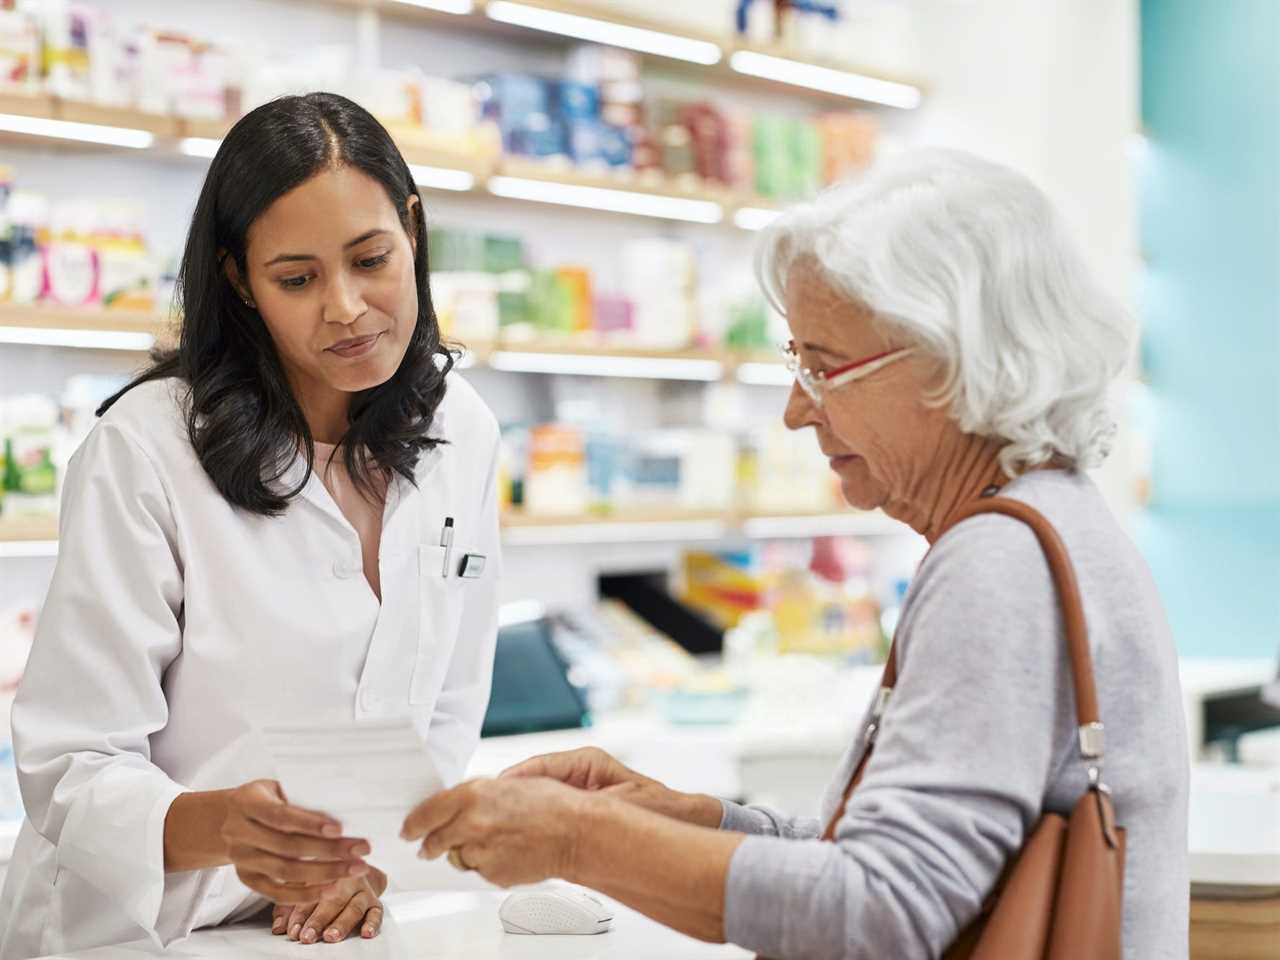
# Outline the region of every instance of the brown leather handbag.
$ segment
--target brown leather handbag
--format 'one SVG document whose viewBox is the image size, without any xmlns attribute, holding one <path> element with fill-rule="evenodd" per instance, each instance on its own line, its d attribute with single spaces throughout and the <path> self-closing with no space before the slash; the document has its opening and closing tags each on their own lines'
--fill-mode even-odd
<svg viewBox="0 0 1280 960">
<path fill-rule="evenodd" d="M 978 915 L 943 956 L 947 960 L 1120 960 L 1125 831 L 1116 825 L 1110 792 L 1101 780 L 1103 738 L 1084 613 L 1076 577 L 1063 542 L 1047 519 L 1027 504 L 1008 498 L 987 498 L 963 508 L 953 524 L 981 513 L 1002 513 L 1031 526 L 1048 561 L 1062 608 L 1072 670 L 1081 759 L 1088 767 L 1088 786 L 1068 817 L 1046 811 Z M 896 676 L 896 660 L 892 649 L 866 734 L 864 753 L 822 838 L 832 842 L 850 796 L 864 774 Z"/>
</svg>

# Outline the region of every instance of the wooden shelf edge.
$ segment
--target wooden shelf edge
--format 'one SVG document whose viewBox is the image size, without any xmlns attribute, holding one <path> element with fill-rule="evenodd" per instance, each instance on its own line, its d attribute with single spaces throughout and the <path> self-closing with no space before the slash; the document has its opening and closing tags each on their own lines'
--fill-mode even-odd
<svg viewBox="0 0 1280 960">
<path fill-rule="evenodd" d="M 22 306 L 0 305 L 0 327 L 21 327 L 41 329 L 64 329 L 101 332 L 132 332 L 147 333 L 160 337 L 172 331 L 173 322 L 161 314 L 123 310 L 116 311 L 107 309 L 63 307 L 48 305 Z"/>
<path fill-rule="evenodd" d="M 57 518 L 44 515 L 22 516 L 12 516 L 4 512 L 0 517 L 0 543 L 26 543 L 40 541 L 55 541 L 58 536 L 58 527 Z"/>
<path fill-rule="evenodd" d="M 883 525 L 887 532 L 895 529 L 891 520 L 878 511 L 865 512 L 832 510 L 828 511 L 803 510 L 799 511 L 772 511 L 762 510 L 740 511 L 730 510 L 630 512 L 562 515 L 510 512 L 502 516 L 501 523 L 505 529 L 530 529 L 567 526 L 584 527 L 595 525 L 668 524 L 718 522 L 738 530 L 748 522 L 760 520 L 777 521 L 816 522 L 829 521 L 853 526 L 863 524 L 869 529 Z"/>
</svg>

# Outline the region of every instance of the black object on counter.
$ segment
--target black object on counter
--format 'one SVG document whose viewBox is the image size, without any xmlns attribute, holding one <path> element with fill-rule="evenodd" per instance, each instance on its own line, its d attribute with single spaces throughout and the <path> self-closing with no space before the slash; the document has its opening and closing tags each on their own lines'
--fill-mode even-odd
<svg viewBox="0 0 1280 960">
<path fill-rule="evenodd" d="M 693 654 L 721 653 L 723 647 L 724 631 L 670 594 L 667 587 L 667 574 L 660 572 L 648 573 L 599 576 L 598 581 L 600 596 L 619 600 L 657 630 L 666 635 Z"/>
</svg>

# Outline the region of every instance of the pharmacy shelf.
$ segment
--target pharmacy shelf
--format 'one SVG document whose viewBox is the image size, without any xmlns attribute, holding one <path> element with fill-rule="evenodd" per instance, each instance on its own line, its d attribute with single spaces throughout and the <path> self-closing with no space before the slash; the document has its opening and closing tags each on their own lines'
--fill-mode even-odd
<svg viewBox="0 0 1280 960">
<path fill-rule="evenodd" d="M 531 39 L 565 43 L 592 42 L 636 51 L 655 64 L 685 68 L 697 81 L 747 89 L 781 90 L 824 101 L 856 101 L 911 110 L 921 103 L 927 87 L 919 78 L 894 75 L 848 63 L 807 57 L 780 45 L 758 46 L 741 43 L 733 36 L 697 32 L 666 21 L 619 12 L 603 0 L 347 0 L 317 0 L 329 5 L 375 11 L 386 18 L 514 39 L 526 43 Z"/>
<path fill-rule="evenodd" d="M 33 558 L 55 556 L 57 551 L 57 518 L 45 516 L 13 516 L 0 514 L 0 558 Z"/>
<path fill-rule="evenodd" d="M 0 142 L 52 146 L 67 150 L 149 150 L 158 143 L 175 142 L 184 135 L 183 121 L 173 116 L 153 114 L 142 111 L 67 100 L 47 95 L 10 94 L 0 94 Z"/>
<path fill-rule="evenodd" d="M 44 305 L 36 307 L 9 305 L 0 305 L 0 343 L 118 351 L 137 353 L 149 351 L 159 340 L 173 340 L 175 331 L 171 321 L 154 313 L 119 310 L 72 308 Z"/>
<path fill-rule="evenodd" d="M 642 514 L 627 513 L 564 517 L 508 514 L 502 519 L 504 544 L 510 547 L 655 542 L 717 541 L 739 536 L 754 539 L 784 539 L 834 535 L 872 537 L 901 535 L 910 532 L 908 528 L 880 512 L 845 511 L 841 512 L 674 511 Z"/>
<path fill-rule="evenodd" d="M 829 513 L 754 512 L 670 510 L 593 515 L 529 515 L 510 511 L 501 518 L 504 544 L 511 547 L 656 542 L 717 541 L 739 536 L 755 539 L 805 539 L 816 536 L 846 536 L 877 537 L 907 534 L 908 528 L 879 512 L 848 511 Z M 0 558 L 33 558 L 57 556 L 57 520 L 51 517 L 0 517 Z"/>
<path fill-rule="evenodd" d="M 392 133 L 418 184 L 423 188 L 523 202 L 563 205 L 608 213 L 704 224 L 731 222 L 742 229 L 759 230 L 779 213 L 771 202 L 706 183 L 695 177 L 672 178 L 657 174 L 579 170 L 566 163 L 500 156 L 497 143 L 480 132 L 464 139 L 446 138 L 418 128 L 392 127 Z M 38 96 L 33 97 L 0 95 L 0 143 L 37 144 L 64 151 L 135 151 L 162 158 L 212 158 L 230 125 L 225 121 L 181 119 Z"/>
<path fill-rule="evenodd" d="M 652 349 L 602 341 L 563 338 L 542 340 L 491 342 L 466 342 L 460 367 L 481 367 L 504 372 L 624 377 L 644 379 L 670 379 L 708 382 L 735 378 L 747 384 L 789 385 L 791 381 L 785 367 L 770 354 L 704 349 Z M 176 338 L 176 328 L 170 319 L 150 313 L 50 306 L 20 306 L 0 304 L 0 343 L 143 352 Z"/>
</svg>

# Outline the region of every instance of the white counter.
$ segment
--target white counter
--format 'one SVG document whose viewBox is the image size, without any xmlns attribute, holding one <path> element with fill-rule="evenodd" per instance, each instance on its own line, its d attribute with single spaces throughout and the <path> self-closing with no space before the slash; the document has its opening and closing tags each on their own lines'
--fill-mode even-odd
<svg viewBox="0 0 1280 960">
<path fill-rule="evenodd" d="M 1258 896 L 1266 890 L 1280 896 L 1280 771 L 1204 765 L 1192 770 L 1189 818 L 1190 874 L 1196 893 L 1205 895 L 1247 892 Z"/>
<path fill-rule="evenodd" d="M 146 944 L 132 944 L 57 955 L 58 960 L 131 960 L 151 956 L 213 960 L 251 960 L 255 958 L 317 958 L 327 960 L 552 960 L 744 960 L 753 954 L 733 946 L 705 944 L 668 929 L 620 905 L 615 905 L 613 930 L 604 934 L 580 937 L 508 935 L 503 931 L 496 914 L 505 893 L 462 893 L 398 894 L 385 898 L 389 915 L 381 935 L 367 942 L 354 937 L 341 944 L 302 945 L 271 934 L 265 924 L 199 931 L 162 954 Z"/>
</svg>

